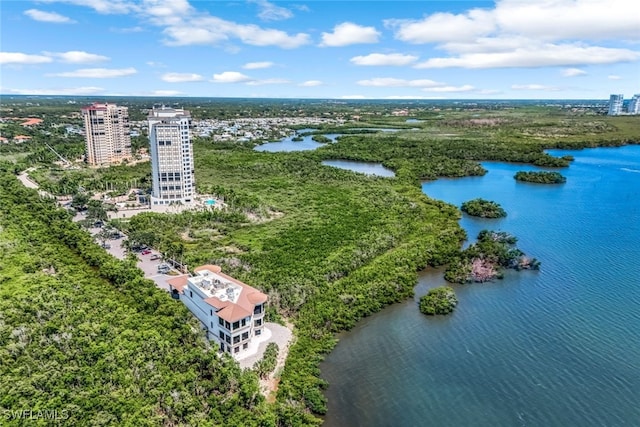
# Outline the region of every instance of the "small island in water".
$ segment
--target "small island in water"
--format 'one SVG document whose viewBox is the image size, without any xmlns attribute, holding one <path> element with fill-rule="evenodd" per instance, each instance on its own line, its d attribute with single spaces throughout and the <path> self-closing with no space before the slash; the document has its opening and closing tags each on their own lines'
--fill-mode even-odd
<svg viewBox="0 0 640 427">
<path fill-rule="evenodd" d="M 558 172 L 540 171 L 527 172 L 523 171 L 519 171 L 513 176 L 517 181 L 546 184 L 557 184 L 566 182 L 566 178 Z"/>
<path fill-rule="evenodd" d="M 461 252 L 460 256 L 451 262 L 445 273 L 445 278 L 448 282 L 462 284 L 475 282 L 480 283 L 490 281 L 496 278 L 501 279 L 503 275 L 502 269 L 509 268 L 518 270 L 527 269 L 539 270 L 540 262 L 534 258 L 529 258 L 520 250 L 515 247 L 518 238 L 505 232 L 500 232 L 484 230 L 479 233 L 477 242 Z"/>
<path fill-rule="evenodd" d="M 462 203 L 461 210 L 469 215 L 484 218 L 499 218 L 506 217 L 507 213 L 498 203 L 480 198 L 478 198 Z"/>
<path fill-rule="evenodd" d="M 458 302 L 457 298 L 453 289 L 448 286 L 439 286 L 441 287 L 434 288 L 428 291 L 428 293 L 420 298 L 419 308 L 422 313 L 428 315 L 433 315 L 448 314 L 453 311 Z"/>
</svg>

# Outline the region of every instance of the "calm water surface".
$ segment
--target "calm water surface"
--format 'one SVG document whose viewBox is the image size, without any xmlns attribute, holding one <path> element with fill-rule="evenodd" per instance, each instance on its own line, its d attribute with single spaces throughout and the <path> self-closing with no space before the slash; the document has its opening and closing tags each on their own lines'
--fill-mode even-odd
<svg viewBox="0 0 640 427">
<path fill-rule="evenodd" d="M 386 177 L 395 177 L 395 173 L 391 170 L 378 163 L 361 162 L 348 160 L 328 160 L 321 163 L 324 165 L 349 170 L 365 174 Z"/>
<path fill-rule="evenodd" d="M 490 173 L 483 177 L 444 179 L 423 184 L 425 194 L 458 205 L 477 196 L 499 202 L 508 213 L 507 219 L 481 220 L 465 216 L 460 223 L 473 239 L 481 229 L 490 228 L 511 232 L 519 238 L 519 248 L 542 261 L 541 272 L 508 272 L 504 281 L 455 287 L 460 303 L 453 316 L 428 318 L 419 312 L 415 301 L 430 288 L 443 284 L 442 271 L 423 271 L 416 289 L 416 300 L 395 305 L 359 323 L 357 327 L 345 334 L 321 367 L 323 378 L 329 381 L 327 426 L 640 426 L 640 146 L 572 151 L 550 150 L 553 155 L 574 154 L 575 160 L 569 168 L 560 170 L 568 179 L 563 185 L 542 185 L 518 183 L 512 177 L 519 170 L 531 170 L 535 167 L 500 163 L 483 163 Z"/>
<path fill-rule="evenodd" d="M 293 141 L 293 139 L 296 135 L 286 137 L 279 141 L 267 143 L 254 147 L 254 151 L 273 152 L 279 152 L 302 151 L 314 150 L 324 145 L 326 145 L 315 141 L 312 139 L 313 135 L 307 135 L 302 137 L 303 141 Z M 340 134 L 324 134 L 324 136 L 335 142 L 337 138 Z M 306 129 L 302 130 L 306 132 Z"/>
</svg>

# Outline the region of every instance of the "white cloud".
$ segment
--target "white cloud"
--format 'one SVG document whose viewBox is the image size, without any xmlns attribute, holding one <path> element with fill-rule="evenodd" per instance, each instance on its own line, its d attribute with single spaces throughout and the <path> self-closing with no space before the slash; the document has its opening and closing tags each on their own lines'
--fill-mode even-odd
<svg viewBox="0 0 640 427">
<path fill-rule="evenodd" d="M 175 46 L 198 45 L 215 45 L 235 38 L 246 44 L 257 46 L 276 46 L 286 49 L 291 49 L 310 43 L 310 36 L 305 33 L 289 34 L 280 30 L 264 28 L 254 24 L 242 24 L 222 19 L 205 12 L 198 11 L 189 4 L 188 0 L 143 0 L 139 2 L 124 0 L 39 0 L 48 3 L 59 2 L 89 7 L 99 13 L 108 14 L 125 14 L 134 13 L 149 23 L 163 28 L 162 32 L 167 37 L 164 41 L 166 45 Z M 284 8 L 272 5 L 276 11 Z M 257 0 L 262 4 L 262 0 Z"/>
<path fill-rule="evenodd" d="M 154 18 L 155 22 L 160 23 L 165 23 L 176 22 L 175 20 L 180 17 L 188 15 L 194 12 L 194 8 L 189 4 L 188 0 L 144 0 L 143 3 L 142 13 L 150 16 Z"/>
<path fill-rule="evenodd" d="M 432 87 L 443 86 L 443 84 L 432 80 L 424 79 L 407 80 L 403 79 L 391 78 L 371 78 L 373 79 L 361 80 L 356 83 L 361 86 L 384 87 Z"/>
<path fill-rule="evenodd" d="M 455 15 L 448 13 L 437 13 L 426 17 L 420 20 L 386 20 L 384 25 L 395 30 L 395 37 L 400 40 L 414 44 L 438 42 L 463 41 L 468 41 L 480 36 L 489 34 L 494 30 L 495 26 L 494 19 L 491 13 L 484 10 L 477 9 L 473 9 L 464 14 Z"/>
<path fill-rule="evenodd" d="M 437 48 L 447 53 L 441 57 L 434 57 L 418 65 L 417 68 L 438 68 L 453 67 L 476 68 L 566 66 L 596 64 L 608 64 L 635 61 L 640 58 L 640 51 L 621 48 L 612 48 L 605 44 L 598 46 L 596 41 L 607 40 L 622 41 L 631 44 L 640 40 L 640 21 L 634 12 L 635 4 L 632 0 L 541 0 L 534 2 L 518 0 L 497 0 L 494 7 L 489 9 L 471 9 L 458 14 L 436 13 L 417 20 L 398 19 L 385 21 L 385 25 L 393 30 L 395 38 L 410 43 L 435 43 Z"/>
<path fill-rule="evenodd" d="M 422 99 L 433 99 L 430 97 L 426 97 L 418 95 L 394 95 L 390 96 L 387 96 L 382 99 L 399 100 L 403 100 Z"/>
<path fill-rule="evenodd" d="M 550 91 L 556 91 L 561 90 L 561 89 L 557 87 L 538 84 L 517 84 L 511 86 L 511 89 L 518 90 L 529 90 Z"/>
<path fill-rule="evenodd" d="M 63 3 L 81 6 L 89 7 L 101 14 L 126 14 L 140 10 L 139 6 L 128 0 L 38 0 L 42 3 Z M 158 0 L 147 0 L 151 3 Z"/>
<path fill-rule="evenodd" d="M 285 79 L 273 78 L 269 78 L 271 79 L 255 80 L 251 80 L 246 82 L 247 85 L 254 86 L 264 85 L 275 84 L 286 84 L 290 83 L 290 81 Z"/>
<path fill-rule="evenodd" d="M 110 58 L 106 56 L 95 54 L 90 53 L 82 51 L 69 51 L 65 52 L 44 52 L 46 55 L 58 58 L 63 62 L 72 63 L 93 63 L 97 62 L 108 61 Z"/>
<path fill-rule="evenodd" d="M 172 83 L 187 82 L 195 82 L 205 80 L 201 75 L 193 73 L 178 73 L 172 72 L 170 73 L 166 73 L 161 76 L 161 79 L 166 82 Z"/>
<path fill-rule="evenodd" d="M 577 44 L 545 44 L 519 48 L 505 52 L 479 53 L 468 53 L 455 57 L 431 58 L 424 62 L 415 65 L 415 68 L 445 68 L 449 67 L 472 68 L 500 68 L 527 67 L 531 68 L 549 66 L 561 66 L 599 64 L 608 64 L 634 61 L 640 59 L 640 52 L 633 51 L 621 48 L 610 48 L 591 46 L 585 46 Z"/>
<path fill-rule="evenodd" d="M 570 77 L 581 76 L 585 75 L 588 73 L 586 71 L 576 68 L 569 68 L 562 70 L 562 76 L 566 77 Z"/>
<path fill-rule="evenodd" d="M 265 21 L 270 21 L 283 20 L 291 18 L 295 15 L 288 9 L 278 6 L 266 0 L 249 0 L 249 1 L 258 5 L 260 9 L 258 16 L 261 19 Z"/>
<path fill-rule="evenodd" d="M 176 90 L 156 90 L 151 92 L 152 97 L 153 96 L 177 96 L 182 94 L 184 93 Z"/>
<path fill-rule="evenodd" d="M 51 57 L 40 55 L 32 55 L 19 52 L 0 52 L 0 64 L 35 64 L 52 62 L 53 61 Z"/>
<path fill-rule="evenodd" d="M 362 26 L 349 22 L 345 22 L 335 26 L 332 33 L 323 32 L 320 46 L 327 47 L 334 47 L 345 46 L 355 44 L 364 44 L 377 43 L 380 35 L 380 32 L 373 27 L 368 27 Z"/>
<path fill-rule="evenodd" d="M 144 28 L 140 26 L 135 26 L 133 27 L 121 27 L 123 28 L 117 27 L 112 27 L 109 29 L 111 32 L 125 34 L 143 32 Z"/>
<path fill-rule="evenodd" d="M 367 97 L 363 95 L 344 95 L 339 97 L 342 99 L 367 99 Z"/>
<path fill-rule="evenodd" d="M 426 16 L 420 20 L 386 20 L 385 25 L 395 30 L 395 38 L 410 43 L 428 43 L 439 42 L 472 41 L 479 37 L 491 35 L 508 35 L 547 40 L 578 39 L 623 39 L 638 40 L 638 15 L 630 12 L 634 9 L 634 3 L 630 0 L 541 0 L 534 2 L 518 0 L 497 0 L 494 9 L 472 9 L 460 14 L 438 13 Z"/>
<path fill-rule="evenodd" d="M 219 74 L 213 74 L 213 82 L 220 83 L 236 83 L 245 82 L 253 80 L 250 77 L 239 72 L 231 71 L 226 71 Z"/>
<path fill-rule="evenodd" d="M 84 69 L 79 69 L 74 71 L 52 74 L 49 76 L 60 77 L 83 78 L 114 78 L 126 76 L 136 74 L 137 70 L 132 67 L 121 69 L 94 68 Z"/>
<path fill-rule="evenodd" d="M 613 80 L 621 80 L 622 78 L 621 76 L 615 75 L 608 75 L 608 79 Z"/>
<path fill-rule="evenodd" d="M 167 66 L 164 63 L 155 61 L 147 61 L 146 64 L 147 65 L 151 67 L 164 68 Z"/>
<path fill-rule="evenodd" d="M 466 92 L 475 91 L 475 87 L 471 85 L 464 85 L 462 86 L 441 86 L 429 88 L 425 88 L 421 89 L 424 91 L 433 92 Z"/>
<path fill-rule="evenodd" d="M 256 46 L 276 46 L 286 49 L 296 48 L 310 42 L 309 34 L 300 33 L 291 35 L 279 30 L 271 29 L 264 29 L 256 25 L 250 24 L 245 25 L 223 20 L 212 16 L 194 18 L 183 24 L 170 26 L 163 31 L 169 38 L 166 44 L 175 46 L 205 44 L 215 44 L 226 41 L 232 37 L 240 39 L 243 43 Z"/>
<path fill-rule="evenodd" d="M 309 80 L 299 84 L 299 86 L 306 87 L 314 87 L 323 85 L 323 82 L 319 80 Z"/>
<path fill-rule="evenodd" d="M 269 68 L 273 66 L 274 64 L 273 62 L 265 61 L 261 62 L 253 62 L 247 63 L 242 66 L 243 69 L 260 69 Z"/>
<path fill-rule="evenodd" d="M 49 89 L 7 89 L 7 92 L 11 93 L 27 95 L 90 95 L 103 92 L 105 89 L 98 87 L 79 87 L 77 88 L 71 88 Z"/>
<path fill-rule="evenodd" d="M 638 31 L 640 25 L 637 13 L 632 12 L 637 8 L 635 2 L 631 0 L 544 0 L 529 2 L 514 0 L 504 0 L 497 3 L 496 8 L 492 12 L 501 31 L 505 33 L 521 34 L 534 38 L 551 40 L 570 39 L 580 39 L 584 38 L 589 40 L 606 39 L 623 39 L 638 40 L 640 35 Z"/>
<path fill-rule="evenodd" d="M 49 12 L 43 11 L 36 9 L 29 9 L 24 12 L 24 14 L 34 20 L 42 22 L 57 23 L 73 23 L 77 22 L 70 18 L 55 12 Z"/>
<path fill-rule="evenodd" d="M 356 65 L 367 66 L 403 66 L 408 65 L 416 61 L 418 58 L 417 56 L 400 54 L 396 53 L 390 54 L 373 53 L 365 56 L 356 56 L 350 59 L 350 62 Z"/>
</svg>

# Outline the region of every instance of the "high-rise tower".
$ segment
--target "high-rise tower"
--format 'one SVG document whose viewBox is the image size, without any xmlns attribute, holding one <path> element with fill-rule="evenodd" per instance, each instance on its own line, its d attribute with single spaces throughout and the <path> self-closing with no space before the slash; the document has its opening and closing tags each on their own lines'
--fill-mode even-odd
<svg viewBox="0 0 640 427">
<path fill-rule="evenodd" d="M 629 114 L 636 115 L 640 114 L 640 94 L 635 94 L 630 101 L 628 106 L 628 110 L 627 110 Z"/>
<path fill-rule="evenodd" d="M 113 164 L 131 158 L 131 147 L 128 108 L 106 103 L 95 103 L 82 109 L 82 114 L 84 121 L 86 148 L 86 160 L 88 164 L 96 166 Z"/>
<path fill-rule="evenodd" d="M 195 192 L 195 186 L 192 145 L 190 133 L 191 117 L 188 110 L 161 107 L 152 109 L 148 117 L 151 162 L 152 166 L 152 190 L 151 201 L 152 205 L 162 205 L 180 202 L 186 204 L 190 203 L 194 200 Z"/>
<path fill-rule="evenodd" d="M 623 95 L 621 94 L 611 94 L 610 97 L 608 113 L 608 115 L 618 115 L 622 113 L 623 99 Z"/>
</svg>

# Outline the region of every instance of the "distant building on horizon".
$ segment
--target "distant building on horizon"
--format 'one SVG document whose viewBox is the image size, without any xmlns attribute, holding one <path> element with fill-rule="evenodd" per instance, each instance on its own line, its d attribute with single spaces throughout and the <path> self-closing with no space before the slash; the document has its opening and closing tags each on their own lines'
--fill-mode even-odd
<svg viewBox="0 0 640 427">
<path fill-rule="evenodd" d="M 611 94 L 610 97 L 609 104 L 608 115 L 620 115 L 622 112 L 623 101 L 624 99 L 622 94 Z"/>
<path fill-rule="evenodd" d="M 640 94 L 634 94 L 632 98 L 629 103 L 627 110 L 628 114 L 636 115 L 640 114 Z"/>
<path fill-rule="evenodd" d="M 151 205 L 166 205 L 174 203 L 190 204 L 194 201 L 195 193 L 195 186 L 193 154 L 190 131 L 191 125 L 191 117 L 189 111 L 182 109 L 167 108 L 163 107 L 159 108 L 153 108 L 148 117 L 151 165 L 152 165 L 152 184 Z"/>
<path fill-rule="evenodd" d="M 81 112 L 83 116 L 86 147 L 86 163 L 95 166 L 106 166 L 127 160 L 131 158 L 131 143 L 129 131 L 129 119 L 128 108 L 108 103 L 93 103 L 92 105 L 82 108 Z"/>
</svg>

